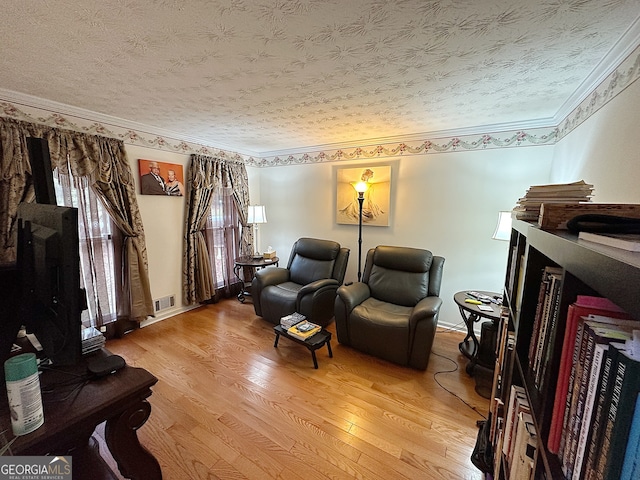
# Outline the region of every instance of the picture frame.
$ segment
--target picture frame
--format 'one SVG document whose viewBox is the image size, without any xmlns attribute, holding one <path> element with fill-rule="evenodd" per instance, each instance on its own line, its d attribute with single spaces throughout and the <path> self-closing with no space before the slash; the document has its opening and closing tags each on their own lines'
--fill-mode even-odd
<svg viewBox="0 0 640 480">
<path fill-rule="evenodd" d="M 159 195 L 180 197 L 185 195 L 184 186 L 184 177 L 182 165 L 146 159 L 138 159 L 140 180 L 140 195 Z"/>
<path fill-rule="evenodd" d="M 336 224 L 359 225 L 359 209 L 358 194 L 353 186 L 358 182 L 363 181 L 367 182 L 368 188 L 364 194 L 364 198 L 362 210 L 362 224 L 373 226 L 390 226 L 391 175 L 392 169 L 390 164 L 365 164 L 361 166 L 354 166 L 336 167 Z"/>
</svg>

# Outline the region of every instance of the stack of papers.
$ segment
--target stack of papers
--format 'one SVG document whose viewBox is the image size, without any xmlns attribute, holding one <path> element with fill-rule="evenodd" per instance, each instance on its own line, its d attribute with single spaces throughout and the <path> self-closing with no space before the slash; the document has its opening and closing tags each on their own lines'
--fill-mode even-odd
<svg viewBox="0 0 640 480">
<path fill-rule="evenodd" d="M 550 203 L 575 204 L 586 202 L 591 202 L 593 194 L 593 185 L 587 184 L 582 180 L 577 182 L 562 184 L 554 184 L 531 186 L 527 191 L 524 197 L 520 198 L 516 206 L 513 210 L 517 219 L 527 221 L 537 221 L 539 217 L 541 205 Z"/>
<path fill-rule="evenodd" d="M 96 350 L 98 350 L 104 347 L 106 340 L 103 334 L 99 330 L 94 327 L 87 327 L 82 330 L 82 355 L 87 354 Z"/>
</svg>

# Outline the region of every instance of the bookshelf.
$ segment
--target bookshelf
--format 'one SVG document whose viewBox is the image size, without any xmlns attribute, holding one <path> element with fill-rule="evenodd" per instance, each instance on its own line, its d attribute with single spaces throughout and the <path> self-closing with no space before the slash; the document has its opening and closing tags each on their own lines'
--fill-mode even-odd
<svg viewBox="0 0 640 480">
<path fill-rule="evenodd" d="M 568 310 L 580 295 L 605 297 L 623 309 L 635 320 L 640 320 L 640 297 L 637 293 L 640 286 L 640 254 L 582 241 L 568 231 L 545 231 L 532 224 L 514 218 L 505 281 L 503 306 L 490 411 L 491 432 L 490 440 L 494 448 L 495 473 L 498 479 L 508 479 L 510 466 L 503 452 L 500 432 L 505 426 L 512 385 L 522 386 L 526 394 L 536 434 L 536 451 L 531 473 L 532 479 L 564 479 L 561 458 L 546 448 L 550 431 Z M 557 311 L 553 332 L 544 346 L 545 359 L 543 374 L 532 368 L 530 358 L 531 340 L 536 332 L 536 316 L 541 297 L 542 273 L 546 267 L 560 269 L 562 277 L 555 307 Z"/>
</svg>

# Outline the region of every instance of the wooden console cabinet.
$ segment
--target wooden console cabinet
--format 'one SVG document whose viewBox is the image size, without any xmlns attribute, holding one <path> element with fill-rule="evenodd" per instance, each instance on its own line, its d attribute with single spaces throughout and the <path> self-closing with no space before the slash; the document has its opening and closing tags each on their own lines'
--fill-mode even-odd
<svg viewBox="0 0 640 480">
<path fill-rule="evenodd" d="M 93 456 L 86 454 L 90 446 L 89 441 L 97 426 L 105 422 L 106 442 L 113 457 L 116 461 L 121 474 L 127 478 L 144 480 L 161 479 L 162 475 L 159 463 L 151 453 L 140 444 L 137 437 L 137 429 L 143 426 L 150 415 L 151 407 L 146 399 L 152 394 L 151 387 L 156 384 L 157 378 L 144 369 L 126 366 L 117 372 L 99 379 L 77 382 L 78 376 L 86 373 L 86 364 L 82 363 L 72 367 L 59 367 L 54 370 L 44 371 L 41 375 L 41 384 L 45 421 L 44 425 L 27 435 L 16 438 L 10 446 L 10 454 L 15 455 L 72 455 L 74 478 L 99 478 L 97 472 L 107 464 L 85 464 Z M 5 432 L 5 437 L 11 437 L 11 428 L 5 388 L 4 396 L 0 401 L 0 429 Z M 99 351 L 93 355 L 107 355 L 106 351 Z M 91 476 L 84 476 L 83 471 L 88 471 Z"/>
</svg>

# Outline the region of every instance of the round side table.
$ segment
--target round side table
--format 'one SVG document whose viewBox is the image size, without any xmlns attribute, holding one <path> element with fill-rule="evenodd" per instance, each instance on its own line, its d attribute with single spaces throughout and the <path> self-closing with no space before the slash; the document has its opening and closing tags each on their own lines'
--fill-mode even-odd
<svg viewBox="0 0 640 480">
<path fill-rule="evenodd" d="M 458 306 L 462 317 L 467 328 L 467 334 L 463 340 L 459 345 L 459 349 L 462 354 L 470 360 L 466 368 L 467 374 L 472 375 L 477 362 L 480 343 L 474 332 L 474 324 L 484 318 L 489 320 L 496 325 L 500 318 L 500 307 L 501 303 L 492 303 L 478 305 L 464 301 L 467 299 L 474 299 L 467 294 L 473 290 L 460 291 L 454 295 L 454 301 Z M 493 299 L 500 299 L 501 295 L 495 292 L 481 291 L 476 291 Z M 477 307 L 482 307 L 490 307 L 490 310 L 484 310 Z"/>
<path fill-rule="evenodd" d="M 242 283 L 242 288 L 237 297 L 240 302 L 244 303 L 246 297 L 251 296 L 250 287 L 252 282 L 244 279 L 246 278 L 244 268 L 251 268 L 251 273 L 250 277 L 252 280 L 256 269 L 260 269 L 271 265 L 278 266 L 279 258 L 275 257 L 268 259 L 262 257 L 256 258 L 252 256 L 239 256 L 234 261 L 234 267 L 233 269 L 234 273 Z M 241 270 L 243 271 L 243 276 L 239 275 Z"/>
</svg>

